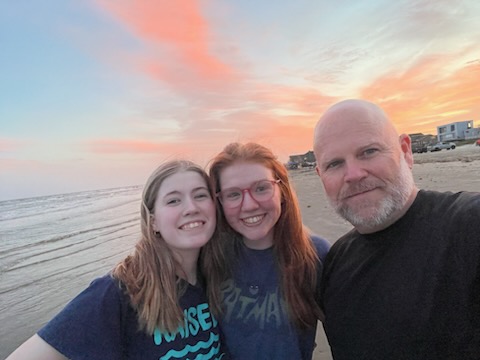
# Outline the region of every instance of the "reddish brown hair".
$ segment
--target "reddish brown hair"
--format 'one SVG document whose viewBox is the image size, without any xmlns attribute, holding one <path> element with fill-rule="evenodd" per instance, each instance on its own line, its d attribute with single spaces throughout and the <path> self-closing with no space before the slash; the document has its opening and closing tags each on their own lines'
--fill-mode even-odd
<svg viewBox="0 0 480 360">
<path fill-rule="evenodd" d="M 281 281 L 280 287 L 289 309 L 291 320 L 301 327 L 314 327 L 321 316 L 321 312 L 315 300 L 315 291 L 317 280 L 317 271 L 318 257 L 308 232 L 302 222 L 298 199 L 290 183 L 287 169 L 267 147 L 254 143 L 241 144 L 237 143 L 231 143 L 211 161 L 209 171 L 211 186 L 214 192 L 220 192 L 220 177 L 223 170 L 238 161 L 250 162 L 260 164 L 271 170 L 274 177 L 281 180 L 278 185 L 281 191 L 282 201 L 282 209 L 280 217 L 274 227 L 274 243 L 273 247 Z M 202 257 L 202 268 L 207 280 L 207 292 L 213 309 L 219 316 L 222 311 L 220 289 L 221 283 L 232 276 L 231 265 L 238 254 L 239 244 L 242 240 L 241 235 L 235 232 L 228 224 L 223 213 L 221 204 L 217 203 L 218 218 L 217 225 L 222 241 L 212 241 L 203 248 Z"/>
</svg>

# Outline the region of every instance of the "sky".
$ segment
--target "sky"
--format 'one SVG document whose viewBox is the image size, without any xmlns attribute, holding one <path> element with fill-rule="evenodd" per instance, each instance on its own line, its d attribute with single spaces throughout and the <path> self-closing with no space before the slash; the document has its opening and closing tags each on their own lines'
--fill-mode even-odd
<svg viewBox="0 0 480 360">
<path fill-rule="evenodd" d="M 312 149 L 313 129 L 322 112 L 335 102 L 349 98 L 362 98 L 379 104 L 393 120 L 400 132 L 435 134 L 437 126 L 457 121 L 474 120 L 474 127 L 480 126 L 480 4 L 477 0 L 362 0 L 264 0 L 77 0 L 7 1 L 0 1 L 0 201 L 5 200 L 143 184 L 151 172 L 163 161 L 175 158 L 188 158 L 204 166 L 230 142 L 258 142 L 270 148 L 285 163 L 289 155 L 302 154 Z"/>
</svg>

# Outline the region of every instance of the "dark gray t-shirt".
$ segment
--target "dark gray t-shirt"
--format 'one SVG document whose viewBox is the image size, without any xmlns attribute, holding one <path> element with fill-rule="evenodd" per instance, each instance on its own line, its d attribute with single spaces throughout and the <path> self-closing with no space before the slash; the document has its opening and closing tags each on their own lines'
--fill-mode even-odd
<svg viewBox="0 0 480 360">
<path fill-rule="evenodd" d="M 480 193 L 442 193 L 430 191 L 420 191 L 411 207 L 401 219 L 385 230 L 367 235 L 362 235 L 353 230 L 340 239 L 332 246 L 325 263 L 321 297 L 326 318 L 324 326 L 335 360 L 386 359 L 424 360 L 461 359 L 480 359 Z"/>
</svg>

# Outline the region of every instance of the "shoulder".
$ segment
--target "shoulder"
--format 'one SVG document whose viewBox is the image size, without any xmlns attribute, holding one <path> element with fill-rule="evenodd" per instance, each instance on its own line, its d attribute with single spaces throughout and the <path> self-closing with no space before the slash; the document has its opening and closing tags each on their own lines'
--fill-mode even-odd
<svg viewBox="0 0 480 360">
<path fill-rule="evenodd" d="M 65 306 L 58 315 L 53 318 L 50 322 L 52 325 L 58 323 L 63 325 L 64 323 L 73 322 L 87 326 L 90 323 L 98 323 L 102 321 L 112 321 L 114 318 L 116 323 L 121 316 L 125 313 L 129 303 L 127 295 L 124 294 L 119 281 L 108 275 L 97 278 L 90 283 L 89 286 L 82 291 Z"/>
<path fill-rule="evenodd" d="M 127 297 L 123 293 L 119 281 L 108 275 L 92 280 L 89 286 L 68 303 L 61 311 L 42 328 L 37 333 L 41 338 L 61 353 L 70 358 L 80 358 L 85 354 L 97 354 L 91 359 L 118 359 L 120 355 L 124 321 L 127 313 L 128 305 Z"/>
<path fill-rule="evenodd" d="M 473 221 L 480 224 L 478 220 L 480 213 L 480 193 L 468 192 L 464 191 L 455 193 L 451 192 L 438 192 L 434 191 L 420 190 L 416 200 L 419 209 L 429 216 L 442 217 L 448 218 L 448 222 L 455 220 L 471 223 Z"/>
<path fill-rule="evenodd" d="M 330 249 L 331 245 L 327 240 L 323 238 L 313 234 L 311 234 L 310 237 L 313 244 L 317 252 L 317 254 L 323 263 L 325 260 L 326 256 Z"/>
<path fill-rule="evenodd" d="M 77 296 L 82 297 L 84 296 L 90 299 L 89 301 L 106 301 L 123 302 L 125 299 L 126 295 L 125 295 L 120 281 L 114 278 L 109 274 L 108 274 L 101 277 L 94 279 L 84 291 Z"/>
<path fill-rule="evenodd" d="M 119 281 L 115 279 L 109 274 L 95 279 L 87 287 L 68 303 L 59 315 L 67 316 L 73 318 L 78 317 L 83 317 L 86 313 L 91 314 L 95 317 L 104 311 L 107 313 L 117 310 L 118 311 L 127 301 L 126 296 L 124 294 Z"/>
<path fill-rule="evenodd" d="M 429 207 L 437 207 L 454 206 L 458 207 L 469 206 L 475 209 L 480 209 L 480 193 L 463 191 L 459 192 L 442 192 L 426 190 L 420 190 L 417 196 L 417 199 L 420 205 L 429 205 Z"/>
<path fill-rule="evenodd" d="M 333 244 L 330 249 L 328 253 L 327 262 L 331 262 L 334 258 L 339 257 L 349 249 L 361 235 L 353 228 L 348 232 L 343 235 L 337 240 Z"/>
</svg>

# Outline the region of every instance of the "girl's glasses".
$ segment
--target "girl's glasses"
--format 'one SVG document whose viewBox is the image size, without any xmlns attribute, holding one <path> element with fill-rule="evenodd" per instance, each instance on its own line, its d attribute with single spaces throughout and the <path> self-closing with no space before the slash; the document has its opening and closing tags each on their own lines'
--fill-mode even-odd
<svg viewBox="0 0 480 360">
<path fill-rule="evenodd" d="M 237 188 L 231 188 L 220 191 L 216 195 L 219 199 L 221 203 L 224 207 L 232 209 L 238 207 L 242 204 L 244 197 L 244 193 L 248 192 L 253 199 L 258 202 L 262 202 L 270 200 L 274 196 L 275 190 L 275 185 L 282 181 L 278 179 L 279 180 L 264 180 L 258 181 L 254 183 L 248 188 L 243 189 Z"/>
</svg>

